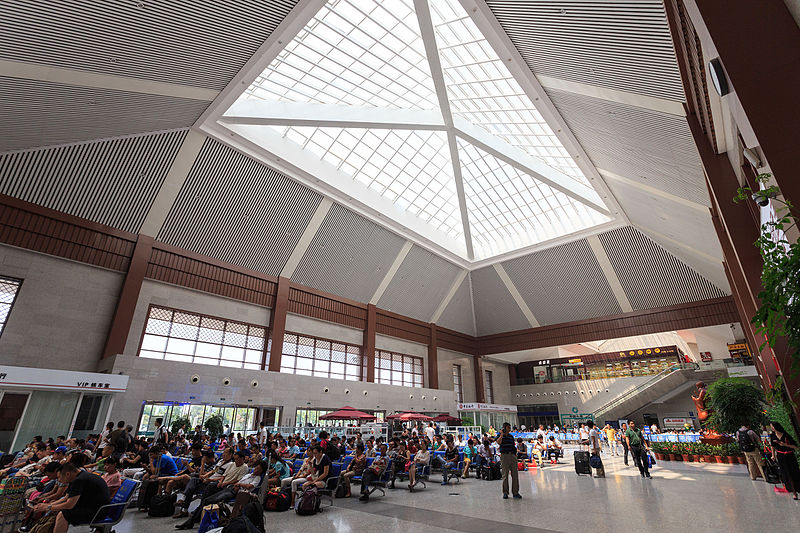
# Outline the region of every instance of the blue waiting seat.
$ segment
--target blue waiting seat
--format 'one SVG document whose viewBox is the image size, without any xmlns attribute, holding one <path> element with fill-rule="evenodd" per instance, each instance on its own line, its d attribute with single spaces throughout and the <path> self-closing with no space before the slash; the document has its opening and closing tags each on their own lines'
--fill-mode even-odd
<svg viewBox="0 0 800 533">
<path fill-rule="evenodd" d="M 123 520 L 126 511 L 141 481 L 125 478 L 109 504 L 100 507 L 91 521 L 88 525 L 93 529 L 98 529 L 104 533 L 111 533 L 113 527 Z"/>
</svg>

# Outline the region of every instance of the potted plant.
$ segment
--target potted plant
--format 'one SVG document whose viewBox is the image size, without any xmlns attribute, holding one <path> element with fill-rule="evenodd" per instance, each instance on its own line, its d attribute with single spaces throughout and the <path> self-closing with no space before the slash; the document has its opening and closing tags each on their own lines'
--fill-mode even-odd
<svg viewBox="0 0 800 533">
<path fill-rule="evenodd" d="M 670 456 L 670 460 L 675 461 L 682 461 L 682 452 L 679 443 L 672 443 L 669 450 Z"/>
<path fill-rule="evenodd" d="M 665 460 L 664 445 L 661 443 L 652 443 L 651 448 L 655 456 L 657 461 Z"/>
<path fill-rule="evenodd" d="M 714 460 L 711 451 L 710 446 L 702 443 L 698 443 L 698 452 L 701 457 L 703 462 L 710 463 L 714 462 Z"/>
<path fill-rule="evenodd" d="M 719 433 L 729 435 L 733 434 L 743 425 L 747 425 L 752 428 L 759 428 L 765 421 L 765 397 L 763 391 L 746 378 L 723 378 L 717 380 L 708 386 L 707 393 L 708 404 L 711 414 L 706 423 L 706 427 Z M 706 442 L 721 447 L 734 440 L 726 436 L 724 442 Z M 727 457 L 723 448 L 723 456 Z"/>
<path fill-rule="evenodd" d="M 713 460 L 713 462 L 718 463 L 724 463 L 723 458 L 725 452 L 722 445 L 716 444 L 709 446 L 710 450 Z"/>
<path fill-rule="evenodd" d="M 215 439 L 222 435 L 224 431 L 224 423 L 222 418 L 219 414 L 215 414 L 205 419 L 204 427 L 208 435 L 213 439 Z"/>
</svg>

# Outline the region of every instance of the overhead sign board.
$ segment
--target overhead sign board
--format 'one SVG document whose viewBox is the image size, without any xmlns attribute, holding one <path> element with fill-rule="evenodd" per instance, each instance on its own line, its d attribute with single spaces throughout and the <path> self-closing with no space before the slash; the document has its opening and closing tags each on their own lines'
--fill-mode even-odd
<svg viewBox="0 0 800 533">
<path fill-rule="evenodd" d="M 513 412 L 517 412 L 517 405 L 488 404 L 484 403 L 459 403 L 457 406 L 458 411 L 490 411 Z"/>
<path fill-rule="evenodd" d="M 664 429 L 677 428 L 684 428 L 687 423 L 690 427 L 694 427 L 693 418 L 677 417 L 666 417 L 662 419 L 664 424 L 663 427 Z"/>
<path fill-rule="evenodd" d="M 97 373 L 89 372 L 81 372 L 0 365 L 0 388 L 14 388 L 54 390 L 70 390 L 78 392 L 125 392 L 130 377 L 123 375 Z"/>
</svg>

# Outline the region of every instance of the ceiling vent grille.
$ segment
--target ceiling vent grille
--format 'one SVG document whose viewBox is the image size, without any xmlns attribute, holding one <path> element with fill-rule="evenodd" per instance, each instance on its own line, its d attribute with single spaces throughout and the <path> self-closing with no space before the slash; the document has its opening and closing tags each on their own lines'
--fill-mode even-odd
<svg viewBox="0 0 800 533">
<path fill-rule="evenodd" d="M 663 307 L 725 296 L 724 292 L 632 227 L 627 226 L 622 228 L 601 234 L 598 236 L 626 293 L 634 311 Z"/>
<path fill-rule="evenodd" d="M 534 73 L 591 85 L 684 102 L 685 97 L 662 0 L 597 1 L 567 0 L 486 0 L 490 9 L 528 65 Z"/>
<path fill-rule="evenodd" d="M 278 276 L 321 201 L 321 196 L 270 168 L 212 139 L 207 138 L 159 234 L 159 239 L 167 243 L 270 275 Z"/>
<path fill-rule="evenodd" d="M 292 280 L 301 284 L 361 302 L 369 302 L 406 241 L 402 238 L 338 204 L 334 203 L 331 207 L 292 276 Z"/>
<path fill-rule="evenodd" d="M 413 246 L 408 253 L 377 304 L 381 308 L 428 322 L 451 288 L 460 270 L 457 266 L 417 246 Z"/>
<path fill-rule="evenodd" d="M 501 279 L 493 267 L 487 267 L 470 272 L 469 276 L 472 281 L 472 290 L 478 335 L 485 335 L 530 328 L 531 326 Z"/>
<path fill-rule="evenodd" d="M 541 251 L 505 262 L 503 266 L 518 291 L 541 325 L 554 324 L 608 315 L 618 314 L 622 311 L 600 266 L 587 241 L 580 240 Z"/>
<path fill-rule="evenodd" d="M 0 193 L 132 233 L 137 233 L 181 145 L 187 130 L 163 132 L 0 154 Z"/>
<path fill-rule="evenodd" d="M 114 137 L 146 132 L 161 131 L 186 127 L 192 125 L 210 102 L 172 97 L 103 89 L 83 87 L 4 77 L 0 77 L 0 136 L 0 152 Z"/>
<path fill-rule="evenodd" d="M 46 0 L 27 0 L 23 2 L 4 2 L 3 15 L 0 19 L 0 45 L 4 59 L 34 63 L 220 90 L 233 78 L 296 4 L 296 0 L 216 2 L 190 2 L 149 0 L 104 2 L 100 3 L 89 0 L 54 2 Z"/>
</svg>

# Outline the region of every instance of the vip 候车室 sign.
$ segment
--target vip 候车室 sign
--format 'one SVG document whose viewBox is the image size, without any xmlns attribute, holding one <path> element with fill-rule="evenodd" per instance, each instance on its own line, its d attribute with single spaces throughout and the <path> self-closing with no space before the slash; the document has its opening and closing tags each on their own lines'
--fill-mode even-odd
<svg viewBox="0 0 800 533">
<path fill-rule="evenodd" d="M 693 427 L 693 419 L 689 418 L 681 417 L 667 417 L 663 419 L 665 429 L 672 428 L 684 428 L 687 424 Z"/>
<path fill-rule="evenodd" d="M 459 403 L 457 407 L 457 411 L 490 411 L 513 412 L 517 412 L 517 405 L 486 404 L 484 403 Z"/>
<path fill-rule="evenodd" d="M 123 375 L 46 369 L 0 365 L 0 388 L 14 388 L 56 390 L 68 390 L 82 392 L 125 392 L 130 377 Z"/>
</svg>

